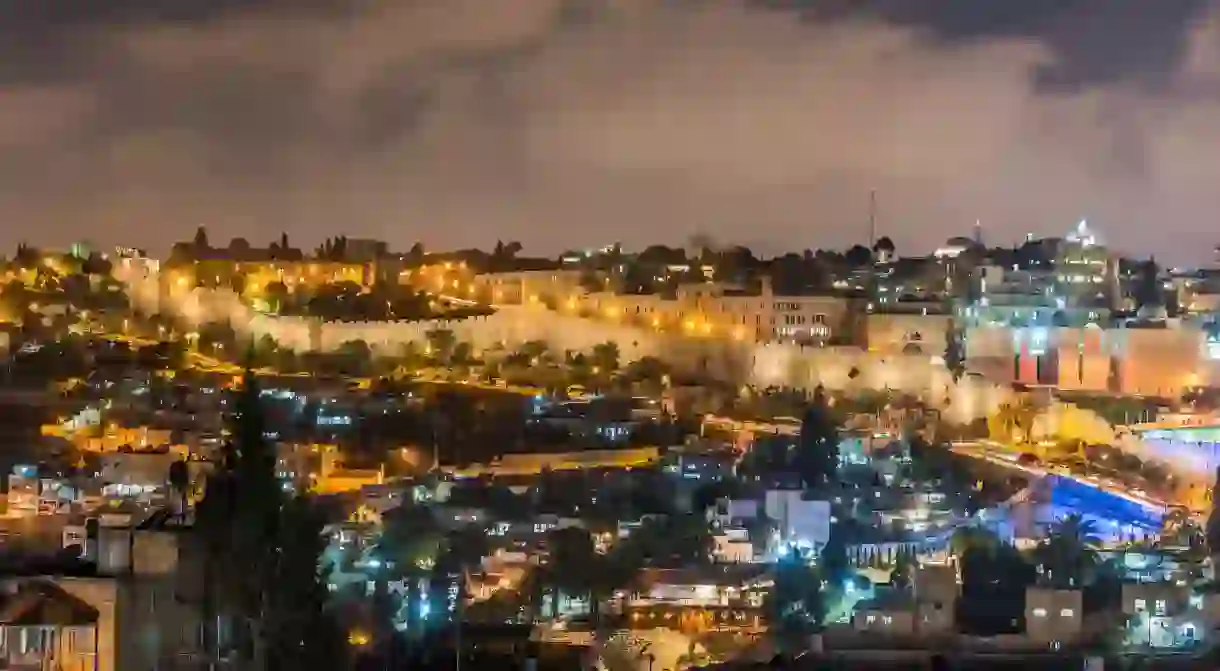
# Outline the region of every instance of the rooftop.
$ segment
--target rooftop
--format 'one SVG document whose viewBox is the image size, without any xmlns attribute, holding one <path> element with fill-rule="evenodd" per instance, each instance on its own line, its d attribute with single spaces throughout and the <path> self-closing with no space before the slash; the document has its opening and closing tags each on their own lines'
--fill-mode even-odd
<svg viewBox="0 0 1220 671">
<path fill-rule="evenodd" d="M 7 626 L 36 626 L 43 625 L 66 626 L 81 626 L 95 624 L 99 615 L 97 610 L 84 601 L 72 595 L 51 581 L 35 579 L 14 584 L 15 591 L 0 597 L 0 622 Z"/>
</svg>

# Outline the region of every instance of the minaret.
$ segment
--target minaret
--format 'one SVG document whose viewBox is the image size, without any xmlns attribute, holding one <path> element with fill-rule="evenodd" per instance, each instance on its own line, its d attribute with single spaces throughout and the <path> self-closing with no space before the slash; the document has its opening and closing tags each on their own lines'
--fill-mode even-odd
<svg viewBox="0 0 1220 671">
<path fill-rule="evenodd" d="M 973 237 L 974 241 L 977 245 L 981 247 L 984 245 L 983 238 L 981 220 L 976 219 L 976 222 L 974 226 L 974 232 Z"/>
</svg>

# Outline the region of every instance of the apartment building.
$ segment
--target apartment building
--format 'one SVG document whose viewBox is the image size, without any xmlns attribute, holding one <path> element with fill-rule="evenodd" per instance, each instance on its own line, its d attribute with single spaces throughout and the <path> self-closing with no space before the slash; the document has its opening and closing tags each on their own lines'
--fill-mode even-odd
<svg viewBox="0 0 1220 671">
<path fill-rule="evenodd" d="M 521 305 L 532 304 L 559 307 L 572 302 L 582 292 L 581 285 L 582 271 L 577 269 L 561 269 L 557 268 L 481 274 L 473 276 L 472 285 L 478 295 L 487 297 L 494 305 Z"/>
<path fill-rule="evenodd" d="M 847 312 L 847 302 L 843 297 L 824 295 L 775 295 L 768 281 L 763 281 L 757 290 L 749 290 L 736 286 L 713 282 L 681 285 L 672 297 L 655 294 L 634 295 L 603 292 L 584 294 L 572 300 L 566 307 L 590 316 L 620 320 L 656 329 L 680 331 L 688 335 L 728 338 L 746 341 L 775 342 L 824 343 L 840 331 Z"/>
</svg>

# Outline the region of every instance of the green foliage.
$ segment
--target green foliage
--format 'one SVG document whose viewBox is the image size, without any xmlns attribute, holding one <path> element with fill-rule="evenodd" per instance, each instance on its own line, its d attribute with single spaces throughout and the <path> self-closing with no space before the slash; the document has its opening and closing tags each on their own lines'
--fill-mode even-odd
<svg viewBox="0 0 1220 671">
<path fill-rule="evenodd" d="M 336 645 L 338 635 L 322 608 L 325 592 L 319 571 L 322 518 L 309 499 L 286 500 L 275 474 L 276 454 L 264 436 L 264 417 L 256 378 L 248 369 L 235 402 L 231 441 L 225 448 L 222 461 L 207 480 L 206 493 L 197 509 L 195 532 L 200 537 L 204 560 L 204 608 L 209 622 L 219 616 L 234 624 L 244 645 L 238 652 L 261 669 L 300 668 L 300 660 L 338 660 L 343 647 Z"/>
<path fill-rule="evenodd" d="M 1163 307 L 1165 303 L 1165 293 L 1159 277 L 1160 269 L 1154 259 L 1150 258 L 1141 265 L 1135 288 L 1133 293 L 1139 307 Z"/>
<path fill-rule="evenodd" d="M 271 572 L 274 582 L 266 598 L 267 669 L 341 668 L 346 657 L 346 642 L 335 616 L 327 607 L 328 592 L 323 573 L 318 560 L 325 548 L 325 538 L 322 533 L 326 519 L 317 505 L 307 497 L 295 497 L 284 504 L 278 524 L 278 542 Z"/>
<path fill-rule="evenodd" d="M 820 385 L 815 391 L 813 399 L 806 411 L 802 422 L 796 459 L 796 466 L 806 487 L 822 486 L 836 479 L 839 463 L 839 430 L 837 421 L 831 409 L 824 389 Z"/>
<path fill-rule="evenodd" d="M 446 363 L 450 361 L 454 350 L 457 344 L 457 339 L 453 332 L 447 329 L 434 329 L 427 332 L 426 336 L 431 356 L 442 363 Z"/>
<path fill-rule="evenodd" d="M 792 548 L 775 566 L 774 585 L 766 601 L 766 613 L 772 627 L 782 642 L 795 639 L 797 646 L 802 643 L 799 639 L 820 629 L 825 617 L 825 600 L 822 589 L 822 575 L 804 563 L 796 549 Z"/>
<path fill-rule="evenodd" d="M 906 590 L 910 588 L 912 583 L 912 574 L 915 567 L 914 559 L 909 551 L 905 549 L 898 553 L 891 574 L 891 584 L 895 589 Z"/>
<path fill-rule="evenodd" d="M 1083 519 L 1078 513 L 1066 517 L 1057 523 L 1046 540 L 1037 548 L 1035 555 L 1044 570 L 1044 574 L 1051 584 L 1065 588 L 1079 588 L 1088 583 L 1098 562 L 1098 556 L 1095 549 L 1100 544 L 1094 523 Z"/>
<path fill-rule="evenodd" d="M 846 547 L 842 524 L 835 524 L 830 531 L 830 536 L 826 544 L 821 550 L 818 561 L 821 576 L 830 584 L 837 587 L 852 576 L 852 572 L 846 552 Z"/>
<path fill-rule="evenodd" d="M 667 515 L 648 519 L 625 539 L 615 545 L 615 552 L 627 562 L 639 566 L 661 566 L 668 567 L 707 564 L 714 544 L 706 520 L 701 513 Z"/>
<path fill-rule="evenodd" d="M 611 375 L 618 371 L 620 363 L 620 353 L 618 345 L 613 342 L 606 342 L 594 346 L 590 357 L 592 365 L 598 369 L 600 375 Z"/>
<path fill-rule="evenodd" d="M 965 354 L 962 341 L 963 335 L 957 327 L 956 322 L 951 322 L 946 331 L 946 343 L 943 357 L 947 368 L 953 376 L 954 381 L 958 381 L 965 374 Z"/>
<path fill-rule="evenodd" d="M 540 340 L 536 340 L 523 343 L 516 352 L 525 359 L 526 365 L 536 365 L 549 359 L 550 352 L 548 343 Z"/>
<path fill-rule="evenodd" d="M 1220 554 L 1220 506 L 1220 473 L 1220 469 L 1217 469 L 1216 479 L 1211 496 L 1211 503 L 1212 507 L 1207 520 L 1205 528 L 1205 533 L 1207 545 L 1213 556 Z"/>
<path fill-rule="evenodd" d="M 558 613 L 559 598 L 562 593 L 585 596 L 589 599 L 595 621 L 599 616 L 599 602 L 615 589 L 626 583 L 636 567 L 626 562 L 621 554 L 610 556 L 600 554 L 596 552 L 592 537 L 587 530 L 575 527 L 566 527 L 553 530 L 547 538 L 548 561 L 540 570 L 541 583 L 549 587 L 551 594 L 552 617 Z"/>
</svg>

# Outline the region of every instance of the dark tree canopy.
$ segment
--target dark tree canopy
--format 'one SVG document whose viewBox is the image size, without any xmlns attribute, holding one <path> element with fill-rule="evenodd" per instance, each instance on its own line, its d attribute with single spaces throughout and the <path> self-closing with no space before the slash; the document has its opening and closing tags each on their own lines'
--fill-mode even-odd
<svg viewBox="0 0 1220 671">
<path fill-rule="evenodd" d="M 839 463 L 839 432 L 837 422 L 824 389 L 820 386 L 815 391 L 813 398 L 803 417 L 799 438 L 796 465 L 802 480 L 807 487 L 818 487 L 835 480 Z"/>
</svg>

